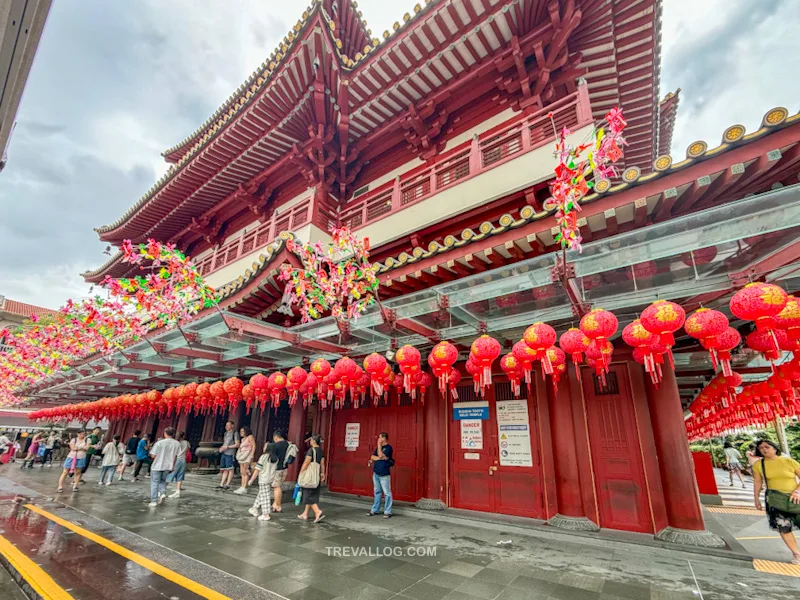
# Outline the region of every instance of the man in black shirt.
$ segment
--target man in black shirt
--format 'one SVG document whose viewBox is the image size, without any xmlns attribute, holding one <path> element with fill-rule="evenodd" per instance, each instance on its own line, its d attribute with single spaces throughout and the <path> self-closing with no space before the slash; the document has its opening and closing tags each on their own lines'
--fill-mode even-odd
<svg viewBox="0 0 800 600">
<path fill-rule="evenodd" d="M 132 436 L 126 442 L 125 454 L 119 472 L 118 481 L 123 481 L 123 476 L 126 468 L 135 464 L 138 445 L 140 440 L 141 430 L 135 430 Z"/>
<path fill-rule="evenodd" d="M 273 440 L 275 444 L 275 450 L 277 457 L 277 463 L 276 472 L 272 483 L 273 495 L 273 503 L 272 510 L 275 512 L 282 512 L 281 506 L 282 500 L 282 486 L 285 481 L 287 472 L 287 452 L 289 448 L 289 444 L 282 431 L 276 430 L 273 435 Z"/>
<path fill-rule="evenodd" d="M 374 496 L 374 502 L 368 516 L 374 516 L 380 511 L 381 497 L 383 495 L 385 499 L 384 518 L 390 518 L 392 515 L 392 499 L 391 488 L 390 469 L 394 464 L 393 453 L 393 449 L 388 440 L 388 433 L 383 432 L 378 436 L 377 447 L 370 459 L 370 463 L 373 468 Z"/>
</svg>

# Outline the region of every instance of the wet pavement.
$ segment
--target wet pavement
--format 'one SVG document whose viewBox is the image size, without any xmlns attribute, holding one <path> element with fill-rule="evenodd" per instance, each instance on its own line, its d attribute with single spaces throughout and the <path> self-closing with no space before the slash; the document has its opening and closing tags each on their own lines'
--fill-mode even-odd
<svg viewBox="0 0 800 600">
<path fill-rule="evenodd" d="M 468 521 L 443 514 L 403 511 L 391 520 L 366 517 L 367 502 L 322 497 L 327 519 L 318 525 L 299 521 L 293 504 L 285 505 L 285 512 L 267 523 L 254 520 L 246 511 L 253 498 L 211 491 L 209 477 L 188 477 L 183 497 L 151 510 L 146 506 L 149 482 L 121 482 L 105 488 L 87 482 L 78 494 L 60 494 L 56 501 L 67 506 L 48 504 L 47 495 L 34 498 L 46 509 L 156 561 L 231 598 L 287 597 L 291 600 L 686 600 L 695 598 L 729 600 L 759 597 L 779 600 L 799 597 L 800 579 L 755 572 L 749 562 L 621 542 L 519 528 L 510 523 Z M 143 595 L 126 593 L 125 597 L 194 598 L 186 589 L 171 589 L 167 580 L 99 551 L 71 541 L 57 567 L 107 582 L 115 589 L 137 584 Z M 22 470 L 0 470 L 0 493 L 53 494 L 57 474 L 48 469 Z M 2 528 L 27 527 L 26 522 L 46 531 L 38 516 L 26 516 L 21 508 L 0 514 Z M 43 535 L 29 540 L 31 553 L 44 542 Z M 57 539 L 75 535 L 53 526 Z M 88 479 L 97 480 L 96 468 L 89 470 Z"/>
</svg>

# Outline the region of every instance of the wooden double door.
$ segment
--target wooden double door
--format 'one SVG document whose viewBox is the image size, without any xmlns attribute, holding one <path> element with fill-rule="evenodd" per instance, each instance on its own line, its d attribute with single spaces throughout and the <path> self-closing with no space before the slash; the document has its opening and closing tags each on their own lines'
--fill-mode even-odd
<svg viewBox="0 0 800 600">
<path fill-rule="evenodd" d="M 419 423 L 421 405 L 407 401 L 400 405 L 393 393 L 392 404 L 388 406 L 334 409 L 332 419 L 332 443 L 328 445 L 330 458 L 329 475 L 329 487 L 331 491 L 366 496 L 373 496 L 373 472 L 368 462 L 376 447 L 378 435 L 382 432 L 388 433 L 395 463 L 391 471 L 392 495 L 395 500 L 414 502 L 420 498 L 418 491 L 421 485 L 421 453 L 418 462 Z M 358 447 L 352 448 L 354 427 L 358 428 Z M 350 432 L 350 448 L 347 444 L 348 424 Z"/>
<path fill-rule="evenodd" d="M 464 431 L 461 421 L 453 419 L 452 407 L 449 414 L 450 440 L 450 505 L 456 508 L 544 519 L 543 487 L 541 473 L 540 451 L 537 440 L 537 417 L 532 394 L 526 394 L 524 384 L 520 399 L 515 397 L 509 382 L 498 382 L 488 389 L 485 399 L 489 405 L 488 419 L 480 420 L 479 430 Z M 470 384 L 458 387 L 459 403 L 479 400 Z M 498 412 L 513 410 L 518 418 L 509 420 L 501 414 L 498 423 Z M 529 443 L 529 461 L 519 448 Z M 502 431 L 498 426 L 511 421 Z M 527 423 L 520 416 L 527 412 Z"/>
</svg>

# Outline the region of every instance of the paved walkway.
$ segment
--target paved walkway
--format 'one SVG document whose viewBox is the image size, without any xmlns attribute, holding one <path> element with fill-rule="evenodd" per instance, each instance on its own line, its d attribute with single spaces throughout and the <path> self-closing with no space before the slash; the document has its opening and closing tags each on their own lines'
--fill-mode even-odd
<svg viewBox="0 0 800 600">
<path fill-rule="evenodd" d="M 421 515 L 408 513 L 389 520 L 366 518 L 367 504 L 339 503 L 322 495 L 328 519 L 317 525 L 298 521 L 293 504 L 269 523 L 258 522 L 245 512 L 252 499 L 208 490 L 206 480 L 201 484 L 188 481 L 185 497 L 152 510 L 145 505 L 149 482 L 134 483 L 124 482 L 104 488 L 87 482 L 78 494 L 60 494 L 55 505 L 44 494 L 52 495 L 57 474 L 48 469 L 27 471 L 12 468 L 0 472 L 0 492 L 34 495 L 34 503 L 50 513 L 110 540 L 230 598 L 274 598 L 278 595 L 293 600 L 601 600 L 734 600 L 757 597 L 781 600 L 800 596 L 800 579 L 755 572 L 749 563 L 712 556 L 519 528 L 507 523 L 459 522 L 442 513 Z M 114 591 L 115 573 L 126 573 L 128 568 L 120 563 L 110 570 L 98 570 Z M 18 505 L 18 518 L 49 520 Z M 189 591 L 173 591 L 165 597 L 194 598 Z M 152 588 L 171 584 L 149 574 Z M 91 559 L 84 570 L 84 576 L 95 575 Z M 58 535 L 71 535 L 56 525 Z M 88 476 L 94 480 L 98 473 L 92 468 Z"/>
</svg>

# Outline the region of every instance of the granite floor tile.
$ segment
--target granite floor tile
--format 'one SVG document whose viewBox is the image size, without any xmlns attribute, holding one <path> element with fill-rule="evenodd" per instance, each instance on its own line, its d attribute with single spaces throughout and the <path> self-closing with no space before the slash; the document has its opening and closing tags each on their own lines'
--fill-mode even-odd
<svg viewBox="0 0 800 600">
<path fill-rule="evenodd" d="M 443 600 L 475 600 L 475 597 L 456 590 L 453 590 L 446 595 Z"/>
<path fill-rule="evenodd" d="M 290 594 L 295 593 L 307 587 L 304 583 L 298 581 L 287 577 L 280 577 L 276 578 L 269 578 L 266 582 L 262 577 L 259 582 L 264 588 L 275 593 L 288 597 Z"/>
<path fill-rule="evenodd" d="M 229 539 L 233 537 L 237 537 L 243 534 L 248 534 L 249 532 L 243 529 L 235 528 L 227 528 L 216 530 L 211 532 L 213 535 Z M 252 533 L 249 534 L 252 535 Z"/>
<path fill-rule="evenodd" d="M 457 560 L 441 568 L 441 570 L 447 572 L 467 577 L 471 577 L 482 570 L 482 566 Z"/>
<path fill-rule="evenodd" d="M 389 600 L 390 598 L 397 597 L 395 593 L 369 584 L 365 584 L 361 586 L 352 589 L 341 595 L 336 597 L 339 600 Z"/>
<path fill-rule="evenodd" d="M 433 573 L 437 572 L 437 570 L 430 567 L 415 564 L 404 561 L 404 565 L 395 569 L 394 572 L 400 575 L 414 579 L 419 580 Z"/>
<path fill-rule="evenodd" d="M 613 581 L 605 581 L 601 591 L 605 595 L 614 595 L 632 600 L 651 600 L 652 595 L 650 585 L 644 585 L 630 584 Z"/>
<path fill-rule="evenodd" d="M 270 567 L 288 562 L 291 559 L 275 554 L 266 552 L 258 553 L 257 554 L 241 553 L 241 560 L 253 566 L 261 568 Z"/>
<path fill-rule="evenodd" d="M 489 568 L 484 568 L 473 575 L 472 580 L 483 581 L 500 585 L 506 586 L 517 577 L 516 573 Z"/>
<path fill-rule="evenodd" d="M 415 600 L 440 600 L 450 592 L 447 589 L 437 586 L 429 584 L 424 581 L 420 581 L 409 588 L 403 591 L 403 595 L 407 596 Z"/>
<path fill-rule="evenodd" d="M 459 561 L 482 566 L 487 566 L 495 560 L 491 556 L 476 555 L 463 555 L 458 558 Z"/>
<path fill-rule="evenodd" d="M 520 575 L 511 582 L 508 587 L 515 589 L 521 589 L 543 594 L 549 594 L 555 587 L 557 583 L 523 575 Z"/>
<path fill-rule="evenodd" d="M 527 589 L 509 588 L 502 589 L 496 600 L 549 600 L 549 595 L 544 593 Z"/>
<path fill-rule="evenodd" d="M 596 576 L 573 573 L 565 573 L 560 578 L 559 583 L 572 587 L 583 589 L 589 591 L 607 593 L 603 586 L 607 582 L 604 578 Z M 648 591 L 648 595 L 645 600 L 649 599 L 649 588 Z"/>
<path fill-rule="evenodd" d="M 335 596 L 329 592 L 313 586 L 309 586 L 287 595 L 290 600 L 330 600 Z"/>
<path fill-rule="evenodd" d="M 549 597 L 553 600 L 599 600 L 600 596 L 600 593 L 586 590 L 557 583 L 549 593 Z"/>
<path fill-rule="evenodd" d="M 466 578 L 462 575 L 455 574 L 441 570 L 432 573 L 423 579 L 427 583 L 443 587 L 449 590 L 454 590 L 465 581 Z"/>
<path fill-rule="evenodd" d="M 487 582 L 476 581 L 471 579 L 467 579 L 455 590 L 483 600 L 490 600 L 496 597 L 505 587 L 505 586 L 495 584 Z"/>
</svg>

